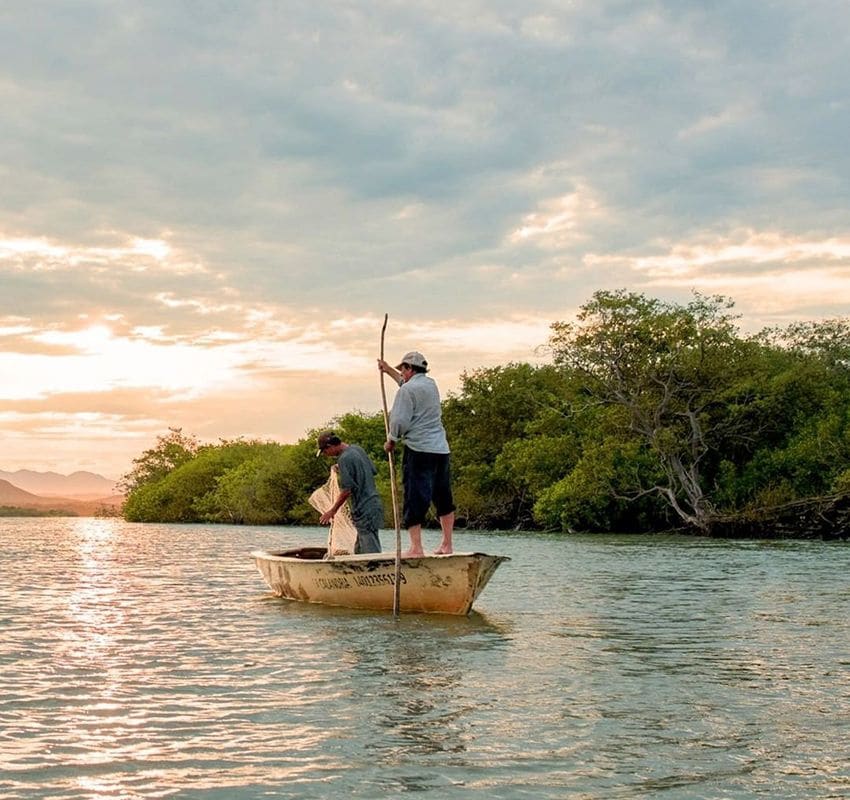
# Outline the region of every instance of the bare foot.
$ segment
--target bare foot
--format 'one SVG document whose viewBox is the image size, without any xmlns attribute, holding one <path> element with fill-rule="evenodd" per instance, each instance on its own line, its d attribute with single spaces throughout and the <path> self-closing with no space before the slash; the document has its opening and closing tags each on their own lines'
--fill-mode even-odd
<svg viewBox="0 0 850 800">
<path fill-rule="evenodd" d="M 401 553 L 401 558 L 421 558 L 425 555 L 423 550 L 409 550 Z"/>
<path fill-rule="evenodd" d="M 451 547 L 446 547 L 442 546 L 433 552 L 436 555 L 445 555 L 452 554 L 453 551 Z"/>
</svg>

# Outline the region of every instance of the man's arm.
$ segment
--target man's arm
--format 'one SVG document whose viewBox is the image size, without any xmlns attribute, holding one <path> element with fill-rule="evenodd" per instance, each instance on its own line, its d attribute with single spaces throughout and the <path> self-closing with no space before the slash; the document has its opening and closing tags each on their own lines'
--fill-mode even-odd
<svg viewBox="0 0 850 800">
<path fill-rule="evenodd" d="M 409 430 L 413 415 L 414 406 L 411 392 L 406 390 L 407 384 L 399 390 L 396 395 L 390 415 L 389 426 L 389 440 L 394 441 L 400 440 L 406 433 Z"/>
</svg>

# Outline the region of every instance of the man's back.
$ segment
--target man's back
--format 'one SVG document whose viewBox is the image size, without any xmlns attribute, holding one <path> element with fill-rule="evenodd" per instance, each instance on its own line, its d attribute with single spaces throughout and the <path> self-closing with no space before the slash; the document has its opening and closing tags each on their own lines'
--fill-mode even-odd
<svg viewBox="0 0 850 800">
<path fill-rule="evenodd" d="M 356 521 L 365 515 L 375 513 L 376 507 L 382 511 L 381 499 L 374 480 L 377 470 L 368 455 L 359 445 L 349 444 L 343 452 L 338 456 L 337 463 L 339 469 L 340 487 L 351 491 L 351 505 L 352 517 Z"/>
<path fill-rule="evenodd" d="M 441 408 L 439 392 L 436 383 L 432 378 L 420 373 L 413 376 L 400 387 L 395 399 L 391 415 L 391 432 L 393 436 L 404 439 L 405 446 L 418 452 L 449 453 L 449 447 L 441 417 Z"/>
</svg>

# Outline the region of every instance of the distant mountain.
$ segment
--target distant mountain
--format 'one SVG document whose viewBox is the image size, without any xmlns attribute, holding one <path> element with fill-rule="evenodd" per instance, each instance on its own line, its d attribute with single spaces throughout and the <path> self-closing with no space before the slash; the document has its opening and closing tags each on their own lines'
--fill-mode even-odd
<svg viewBox="0 0 850 800">
<path fill-rule="evenodd" d="M 65 475 L 53 472 L 37 472 L 29 470 L 19 470 L 15 472 L 0 471 L 0 481 L 7 481 L 13 486 L 36 495 L 82 499 L 96 499 L 117 494 L 116 482 L 93 472 L 77 471 L 69 475 Z"/>
<path fill-rule="evenodd" d="M 13 485 L 6 480 L 0 479 L 0 505 L 10 505 L 24 507 L 30 507 L 40 505 L 43 499 L 33 494 L 19 488 Z"/>
<path fill-rule="evenodd" d="M 123 495 L 115 495 L 103 496 L 96 499 L 88 499 L 61 497 L 39 496 L 19 488 L 4 479 L 0 479 L 0 507 L 28 509 L 34 509 L 42 511 L 52 511 L 81 516 L 102 515 L 106 513 L 117 514 L 124 500 Z"/>
</svg>

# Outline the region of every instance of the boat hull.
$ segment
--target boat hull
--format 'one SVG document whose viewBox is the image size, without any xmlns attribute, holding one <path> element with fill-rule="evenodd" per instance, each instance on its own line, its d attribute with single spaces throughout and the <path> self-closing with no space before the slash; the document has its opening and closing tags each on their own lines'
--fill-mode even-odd
<svg viewBox="0 0 850 800">
<path fill-rule="evenodd" d="M 324 560 L 325 548 L 304 547 L 281 552 L 255 551 L 251 554 L 260 573 L 275 595 L 292 600 L 361 609 L 392 610 L 394 606 L 394 591 L 396 572 L 395 554 L 390 553 L 338 556 L 331 560 Z M 475 601 L 499 565 L 509 558 L 479 553 L 458 553 L 401 559 L 399 603 L 400 611 L 464 615 L 470 612 Z"/>
</svg>

